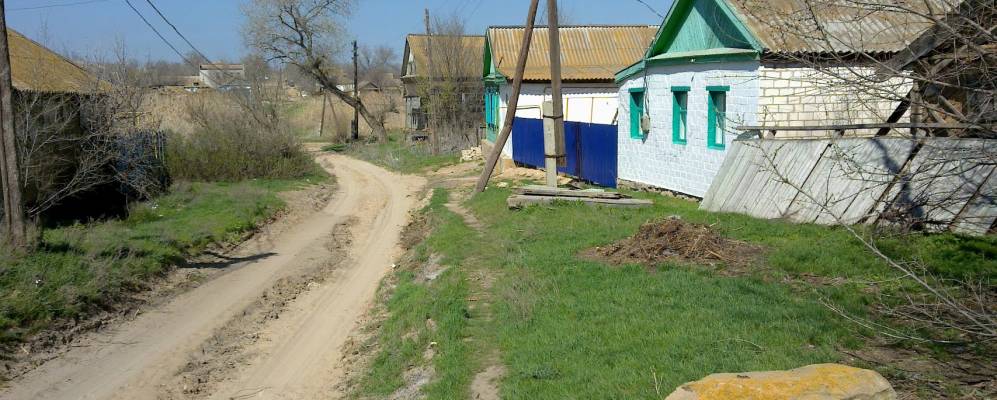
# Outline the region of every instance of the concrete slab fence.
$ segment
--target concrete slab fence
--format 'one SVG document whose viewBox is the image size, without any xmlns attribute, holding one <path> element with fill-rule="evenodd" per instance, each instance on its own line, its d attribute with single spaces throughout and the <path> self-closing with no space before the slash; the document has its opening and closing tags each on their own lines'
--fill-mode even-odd
<svg viewBox="0 0 997 400">
<path fill-rule="evenodd" d="M 780 139 L 741 139 L 734 141 L 720 170 L 699 207 L 707 211 L 740 213 L 767 219 L 782 218 L 802 223 L 835 224 L 917 224 L 931 231 L 950 231 L 967 234 L 985 234 L 994 232 L 997 215 L 997 140 L 945 138 L 916 139 L 892 137 L 876 138 Z"/>
</svg>

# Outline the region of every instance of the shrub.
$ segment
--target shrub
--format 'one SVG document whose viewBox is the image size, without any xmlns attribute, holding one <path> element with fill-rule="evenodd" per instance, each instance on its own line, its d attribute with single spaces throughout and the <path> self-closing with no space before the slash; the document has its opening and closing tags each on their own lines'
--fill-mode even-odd
<svg viewBox="0 0 997 400">
<path fill-rule="evenodd" d="M 239 96 L 232 94 L 209 94 L 192 98 L 186 110 L 198 128 L 188 135 L 172 134 L 169 140 L 167 162 L 172 177 L 177 180 L 200 181 L 235 181 L 258 178 L 273 179 L 290 179 L 303 177 L 315 171 L 315 163 L 291 130 L 275 102 L 261 100 L 255 96 Z"/>
</svg>

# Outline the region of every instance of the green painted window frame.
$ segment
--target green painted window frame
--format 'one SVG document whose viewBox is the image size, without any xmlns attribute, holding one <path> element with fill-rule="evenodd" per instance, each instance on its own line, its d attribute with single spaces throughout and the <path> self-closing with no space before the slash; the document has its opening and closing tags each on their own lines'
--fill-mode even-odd
<svg viewBox="0 0 997 400">
<path fill-rule="evenodd" d="M 630 123 L 630 135 L 631 139 L 644 139 L 644 135 L 641 129 L 641 119 L 646 111 L 644 108 L 646 92 L 646 88 L 640 87 L 642 88 L 633 88 L 629 89 Z M 640 97 L 639 102 L 634 98 L 638 96 Z"/>
<path fill-rule="evenodd" d="M 485 111 L 486 133 L 486 138 L 490 141 L 494 143 L 497 139 L 499 120 L 500 87 L 496 85 L 488 84 L 485 87 Z"/>
<path fill-rule="evenodd" d="M 708 98 L 707 147 L 716 150 L 724 150 L 726 146 L 726 122 L 727 100 L 727 94 L 730 90 L 729 86 L 707 86 Z M 723 100 L 720 105 L 716 103 L 718 98 Z"/>
<path fill-rule="evenodd" d="M 688 97 L 691 88 L 687 86 L 673 86 L 671 89 L 673 95 L 672 136 L 673 144 L 677 144 L 686 145 L 688 141 Z"/>
</svg>

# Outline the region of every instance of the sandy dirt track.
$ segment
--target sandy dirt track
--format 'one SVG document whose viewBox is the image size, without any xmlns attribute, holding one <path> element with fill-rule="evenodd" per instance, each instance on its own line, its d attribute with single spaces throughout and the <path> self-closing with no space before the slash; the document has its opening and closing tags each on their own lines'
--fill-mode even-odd
<svg viewBox="0 0 997 400">
<path fill-rule="evenodd" d="M 338 191 L 326 207 L 270 239 L 263 259 L 231 266 L 228 271 L 114 329 L 95 335 L 87 345 L 77 347 L 12 382 L 0 399 L 132 399 L 213 398 L 296 399 L 329 398 L 339 374 L 340 349 L 372 301 L 378 285 L 399 253 L 398 239 L 425 181 L 421 178 L 394 174 L 367 163 L 336 155 L 322 155 L 319 160 L 337 178 Z M 329 263 L 328 243 L 338 227 L 349 226 L 351 242 L 332 275 L 290 299 L 279 317 L 252 327 L 254 337 L 266 338 L 243 349 L 249 354 L 209 387 L 209 393 L 189 394 L 177 389 L 179 374 L 204 350 L 206 341 L 218 338 L 217 331 L 239 323 L 247 314 L 247 310 L 280 281 L 314 272 L 316 264 Z"/>
</svg>

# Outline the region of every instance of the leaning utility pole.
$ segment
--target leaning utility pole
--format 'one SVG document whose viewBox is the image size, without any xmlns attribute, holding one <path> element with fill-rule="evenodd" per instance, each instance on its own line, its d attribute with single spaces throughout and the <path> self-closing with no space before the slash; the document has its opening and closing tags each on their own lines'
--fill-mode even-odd
<svg viewBox="0 0 997 400">
<path fill-rule="evenodd" d="M 354 73 L 353 88 L 355 101 L 358 106 L 354 108 L 354 116 L 352 126 L 352 141 L 359 141 L 359 106 L 361 102 L 358 83 L 359 70 L 358 65 L 358 45 L 357 41 L 353 41 L 353 55 Z"/>
<path fill-rule="evenodd" d="M 549 105 L 545 103 L 543 109 L 544 129 L 545 167 L 547 185 L 554 188 L 558 187 L 557 180 L 557 166 L 566 164 L 565 151 L 563 103 L 562 94 L 561 56 L 557 0 L 547 0 L 548 9 L 549 57 L 551 77 L 552 101 Z"/>
<path fill-rule="evenodd" d="M 478 180 L 476 187 L 476 192 L 483 192 L 497 164 L 503 148 L 511 133 L 517 109 L 523 78 L 531 44 L 537 10 L 539 5 L 539 0 L 531 0 L 528 15 L 513 81 L 503 128 L 494 145 L 495 145 L 485 164 L 485 168 Z"/>
<path fill-rule="evenodd" d="M 0 132 L 0 179 L 0 189 L 3 193 L 3 224 L 2 228 L 5 242 L 16 248 L 22 248 L 27 245 L 26 236 L 26 230 L 20 185 L 15 132 L 13 117 L 11 68 L 4 8 L 4 1 L 0 0 Z"/>
</svg>

